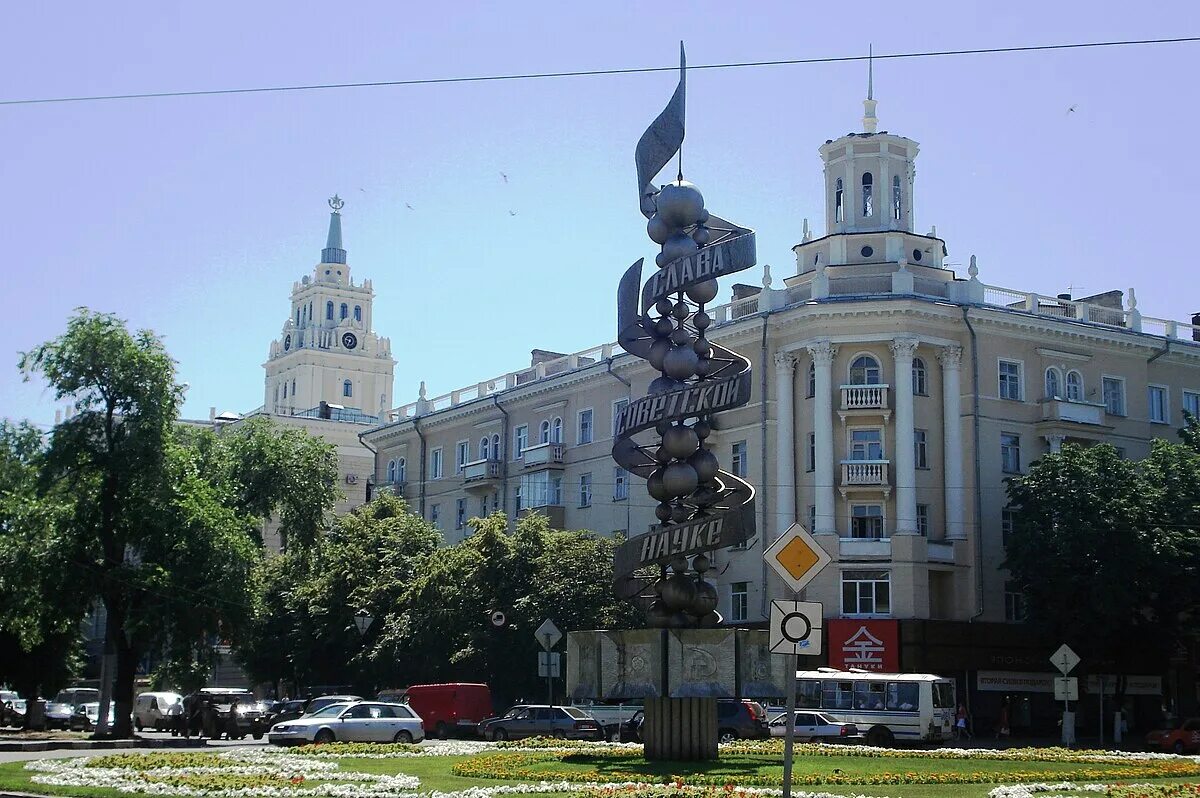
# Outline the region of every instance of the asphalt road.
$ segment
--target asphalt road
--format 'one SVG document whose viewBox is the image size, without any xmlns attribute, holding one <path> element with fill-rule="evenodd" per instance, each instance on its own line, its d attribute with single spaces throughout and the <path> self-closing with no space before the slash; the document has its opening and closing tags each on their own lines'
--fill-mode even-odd
<svg viewBox="0 0 1200 798">
<path fill-rule="evenodd" d="M 78 750 L 27 751 L 21 752 L 0 752 L 0 763 L 46 758 L 58 758 L 103 755 L 109 753 L 158 753 L 174 750 L 205 750 L 214 751 L 230 748 L 242 748 L 267 747 L 267 740 L 256 741 L 249 737 L 243 740 L 230 740 L 209 741 L 205 748 L 191 749 L 137 748 Z M 170 733 L 146 732 L 139 735 L 148 739 L 170 739 Z"/>
</svg>

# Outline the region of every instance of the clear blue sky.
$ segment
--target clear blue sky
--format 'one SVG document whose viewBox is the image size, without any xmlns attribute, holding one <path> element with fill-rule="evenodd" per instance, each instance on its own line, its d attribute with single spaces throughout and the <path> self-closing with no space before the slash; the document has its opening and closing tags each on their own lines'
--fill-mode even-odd
<svg viewBox="0 0 1200 798">
<path fill-rule="evenodd" d="M 375 280 L 375 329 L 394 343 L 397 404 L 414 399 L 421 378 L 433 395 L 526 365 L 531 347 L 571 351 L 613 339 L 615 283 L 628 263 L 654 251 L 638 212 L 632 155 L 636 140 L 673 91 L 673 73 L 547 80 L 70 104 L 0 107 L 0 236 L 5 250 L 0 282 L 6 333 L 0 346 L 0 415 L 51 422 L 55 405 L 43 386 L 20 381 L 17 353 L 59 333 L 74 306 L 110 311 L 163 335 L 190 390 L 184 414 L 206 417 L 209 406 L 244 411 L 262 404 L 263 360 L 287 315 L 289 288 L 320 259 L 330 194 L 345 197 L 344 231 L 354 276 Z M 7 5 L 0 99 L 671 65 L 684 38 L 691 64 L 831 56 L 908 51 L 1195 35 L 1200 33 L 1200 5 L 1187 2 L 864 3 L 825 7 L 804 3 L 564 3 L 226 2 Z M 880 128 L 920 141 L 915 207 L 919 232 L 935 223 L 957 264 L 977 253 L 983 281 L 1051 294 L 1075 285 L 1079 294 L 1135 286 L 1143 314 L 1183 319 L 1199 309 L 1192 247 L 1199 171 L 1189 138 L 1200 122 L 1193 98 L 1200 44 L 877 62 Z M 691 72 L 686 175 L 702 188 L 710 210 L 759 231 L 759 261 L 772 264 L 777 279 L 791 273 L 804 216 L 822 231 L 820 143 L 859 127 L 866 68 L 854 63 Z"/>
</svg>

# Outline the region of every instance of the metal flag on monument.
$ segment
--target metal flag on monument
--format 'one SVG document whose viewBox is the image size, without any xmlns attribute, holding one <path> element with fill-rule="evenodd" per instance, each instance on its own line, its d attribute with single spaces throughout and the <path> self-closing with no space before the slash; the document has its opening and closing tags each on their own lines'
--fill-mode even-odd
<svg viewBox="0 0 1200 798">
<path fill-rule="evenodd" d="M 657 269 L 642 286 L 642 258 L 631 266 L 620 281 L 617 298 L 619 344 L 629 353 L 646 360 L 661 374 L 650 383 L 648 395 L 630 402 L 615 420 L 612 456 L 621 467 L 645 479 L 659 523 L 623 543 L 615 554 L 614 573 L 616 594 L 635 603 L 644 611 L 648 626 L 661 628 L 714 627 L 721 623 L 715 586 L 703 579 L 712 562 L 705 553 L 749 540 L 754 531 L 753 486 L 721 468 L 716 455 L 707 445 L 716 414 L 748 403 L 751 387 L 749 359 L 710 341 L 705 333 L 713 322 L 704 307 L 718 295 L 717 278 L 749 268 L 755 261 L 754 233 L 710 214 L 697 187 L 683 180 L 681 164 L 676 180 L 656 188 L 652 180 L 681 149 L 685 131 L 686 63 L 681 43 L 679 85 L 667 106 L 640 138 L 635 154 L 640 208 L 648 220 L 647 235 L 662 248 L 656 259 Z"/>
</svg>

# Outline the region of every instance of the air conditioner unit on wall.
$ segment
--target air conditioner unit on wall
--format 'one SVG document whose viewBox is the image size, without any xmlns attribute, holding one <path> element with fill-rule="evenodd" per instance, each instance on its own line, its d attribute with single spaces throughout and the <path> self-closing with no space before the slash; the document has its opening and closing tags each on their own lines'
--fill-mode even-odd
<svg viewBox="0 0 1200 798">
<path fill-rule="evenodd" d="M 358 479 L 357 474 L 347 474 L 345 477 L 346 484 L 352 485 L 357 483 Z"/>
</svg>

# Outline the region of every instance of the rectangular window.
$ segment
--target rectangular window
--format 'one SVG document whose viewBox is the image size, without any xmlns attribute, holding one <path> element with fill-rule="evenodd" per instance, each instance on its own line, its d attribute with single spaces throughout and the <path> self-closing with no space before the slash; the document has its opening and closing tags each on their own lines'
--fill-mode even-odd
<svg viewBox="0 0 1200 798">
<path fill-rule="evenodd" d="M 613 436 L 615 437 L 617 425 L 617 422 L 622 411 L 629 405 L 629 401 L 626 397 L 615 401 L 612 405 L 612 422 L 611 431 Z"/>
<path fill-rule="evenodd" d="M 487 496 L 482 496 L 479 501 L 479 517 L 483 518 L 488 515 L 488 500 Z"/>
<path fill-rule="evenodd" d="M 850 459 L 864 461 L 868 460 L 875 461 L 883 459 L 882 440 L 882 431 L 878 429 L 856 429 L 851 431 L 850 452 Z"/>
<path fill-rule="evenodd" d="M 592 500 L 592 473 L 585 473 L 580 476 L 579 497 L 579 508 L 587 507 L 591 506 Z"/>
<path fill-rule="evenodd" d="M 734 622 L 741 622 L 747 620 L 748 608 L 748 582 L 735 582 L 731 584 L 731 615 L 730 620 Z"/>
<path fill-rule="evenodd" d="M 808 505 L 808 523 L 809 525 L 808 530 L 810 533 L 814 531 L 816 526 L 816 505 Z"/>
<path fill-rule="evenodd" d="M 520 484 L 520 494 L 523 507 L 562 506 L 562 475 L 546 471 L 540 471 L 530 474 L 526 474 L 521 477 Z"/>
<path fill-rule="evenodd" d="M 884 531 L 882 506 L 877 504 L 851 505 L 851 538 L 880 539 L 884 537 Z"/>
<path fill-rule="evenodd" d="M 807 438 L 806 470 L 809 472 L 815 471 L 816 454 L 815 439 L 815 432 L 809 432 Z"/>
<path fill-rule="evenodd" d="M 1020 435 L 1010 433 L 1001 433 L 1001 462 L 1003 472 L 1015 474 L 1021 472 Z"/>
<path fill-rule="evenodd" d="M 491 508 L 493 513 L 498 512 L 500 507 L 499 496 L 499 492 L 495 492 L 492 496 L 492 503 Z"/>
<path fill-rule="evenodd" d="M 522 458 L 524 449 L 528 446 L 528 425 L 520 425 L 514 431 L 514 460 Z"/>
<path fill-rule="evenodd" d="M 1188 391 L 1184 391 L 1182 395 L 1182 409 L 1189 415 L 1194 418 L 1200 419 L 1200 393 Z"/>
<path fill-rule="evenodd" d="M 1016 512 L 1016 508 L 1003 508 L 1001 516 L 1001 529 L 1002 545 L 1008 547 L 1015 526 Z"/>
<path fill-rule="evenodd" d="M 918 504 L 916 507 L 916 518 L 917 532 L 922 536 L 929 537 L 929 505 L 925 504 Z"/>
<path fill-rule="evenodd" d="M 466 524 L 466 499 L 461 498 L 456 500 L 456 529 L 462 529 Z"/>
<path fill-rule="evenodd" d="M 441 479 L 443 475 L 442 447 L 434 448 L 430 453 L 429 466 L 429 473 L 430 479 Z"/>
<path fill-rule="evenodd" d="M 1016 583 L 1011 581 L 1005 581 L 1005 619 L 1009 622 L 1023 622 L 1026 618 L 1025 598 L 1023 594 Z"/>
<path fill-rule="evenodd" d="M 922 469 L 928 469 L 927 431 L 922 429 L 916 429 L 914 432 L 914 462 L 915 468 Z"/>
<path fill-rule="evenodd" d="M 1152 385 L 1148 387 L 1149 417 L 1151 422 L 1164 424 L 1169 423 L 1169 413 L 1167 393 L 1167 389 L 1162 386 Z"/>
<path fill-rule="evenodd" d="M 628 498 L 628 473 L 622 467 L 615 467 L 613 474 L 613 500 L 624 500 Z"/>
<path fill-rule="evenodd" d="M 999 360 L 999 398 L 1008 400 L 1021 401 L 1023 397 L 1021 376 L 1022 364 L 1018 361 Z"/>
<path fill-rule="evenodd" d="M 456 473 L 461 473 L 464 465 L 468 462 L 470 454 L 470 445 L 469 441 L 461 441 L 456 444 Z"/>
<path fill-rule="evenodd" d="M 440 504 L 435 503 L 431 505 L 430 514 L 430 523 L 437 528 L 439 526 L 440 512 Z"/>
<path fill-rule="evenodd" d="M 524 506 L 523 504 L 522 489 L 520 482 L 514 487 L 514 508 L 515 512 L 520 513 Z"/>
<path fill-rule="evenodd" d="M 579 412 L 578 419 L 578 428 L 577 443 L 580 445 L 591 443 L 593 439 L 593 409 L 587 409 Z"/>
<path fill-rule="evenodd" d="M 842 615 L 890 615 L 890 573 L 885 571 L 842 571 Z"/>
<path fill-rule="evenodd" d="M 1107 376 L 1102 378 L 1103 399 L 1107 413 L 1119 416 L 1125 416 L 1125 381 L 1121 378 Z"/>
<path fill-rule="evenodd" d="M 746 477 L 748 472 L 747 447 L 746 441 L 739 441 L 732 444 L 731 451 L 731 471 L 735 476 Z"/>
</svg>

